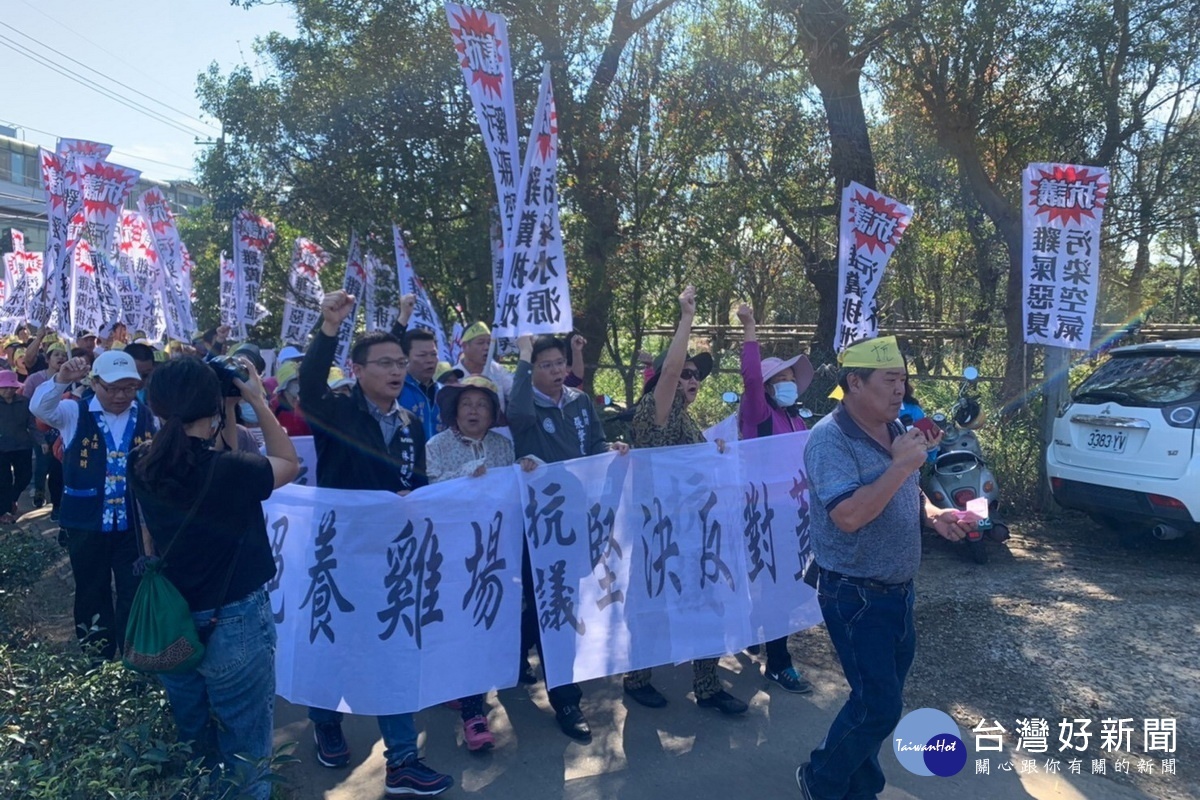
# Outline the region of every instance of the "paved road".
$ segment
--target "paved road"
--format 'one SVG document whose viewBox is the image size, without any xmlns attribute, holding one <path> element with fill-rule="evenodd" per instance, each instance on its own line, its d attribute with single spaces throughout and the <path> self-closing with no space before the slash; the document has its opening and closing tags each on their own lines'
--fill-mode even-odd
<svg viewBox="0 0 1200 800">
<path fill-rule="evenodd" d="M 845 697 L 846 686 L 839 672 L 810 672 L 817 691 L 806 697 L 790 695 L 776 687 L 766 688 L 756 659 L 743 655 L 722 659 L 722 674 L 734 693 L 749 700 L 752 709 L 741 718 L 724 718 L 715 710 L 698 708 L 690 698 L 690 667 L 656 668 L 656 684 L 672 701 L 666 709 L 652 710 L 624 700 L 618 678 L 585 683 L 583 707 L 594 731 L 591 744 L 574 743 L 559 732 L 541 686 L 515 688 L 491 695 L 490 725 L 497 736 L 497 748 L 488 755 L 472 754 L 464 748 L 458 713 L 442 707 L 421 712 L 422 746 L 429 764 L 454 776 L 457 785 L 444 797 L 523 798 L 577 800 L 658 800 L 662 798 L 800 798 L 793 771 L 821 738 Z M 906 772 L 886 747 L 883 762 L 889 783 L 880 800 L 976 800 L 1028 798 L 1064 800 L 1133 800 L 1149 796 L 1090 774 L 1053 776 L 1000 771 L 994 757 L 991 775 L 975 775 L 973 751 L 962 774 L 949 779 L 918 776 Z M 352 763 L 346 770 L 326 770 L 313 759 L 312 733 L 303 709 L 280 700 L 277 712 L 276 741 L 298 740 L 301 762 L 286 772 L 298 800 L 356 800 L 383 797 L 383 747 L 373 718 L 348 717 L 344 729 L 352 750 Z M 970 747 L 974 737 L 964 731 Z"/>
</svg>

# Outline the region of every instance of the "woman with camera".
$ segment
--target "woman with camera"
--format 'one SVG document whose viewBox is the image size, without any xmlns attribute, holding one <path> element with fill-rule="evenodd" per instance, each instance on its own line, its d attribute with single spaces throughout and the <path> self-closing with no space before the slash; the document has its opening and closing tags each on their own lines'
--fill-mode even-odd
<svg viewBox="0 0 1200 800">
<path fill-rule="evenodd" d="M 181 740 L 191 741 L 208 760 L 223 762 L 226 769 L 245 770 L 271 757 L 275 687 L 274 656 L 276 633 L 265 585 L 277 572 L 261 503 L 296 476 L 300 464 L 292 444 L 267 407 L 260 377 L 247 360 L 238 362 L 244 376 L 231 379 L 244 401 L 253 404 L 262 423 L 267 455 L 236 451 L 236 437 L 223 436 L 227 450 L 217 451 L 210 447 L 224 425 L 234 424 L 223 412 L 222 384 L 230 381 L 227 371 L 191 356 L 168 362 L 156 370 L 147 390 L 150 408 L 161 421 L 159 434 L 131 454 L 133 488 L 154 552 L 165 554 L 162 571 L 187 601 L 207 651 L 194 672 L 160 676 L 166 688 Z M 254 798 L 268 799 L 271 787 L 261 772 L 250 774 Z M 250 764 L 234 759 L 236 753 L 248 759 Z"/>
</svg>

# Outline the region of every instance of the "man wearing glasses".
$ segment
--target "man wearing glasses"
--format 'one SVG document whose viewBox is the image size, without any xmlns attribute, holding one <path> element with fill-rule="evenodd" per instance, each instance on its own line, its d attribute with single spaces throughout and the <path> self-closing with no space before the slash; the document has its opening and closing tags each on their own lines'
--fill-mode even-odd
<svg viewBox="0 0 1200 800">
<path fill-rule="evenodd" d="M 98 356 L 92 365 L 86 357 L 72 358 L 63 363 L 52 379 L 39 386 L 31 401 L 31 410 L 42 421 L 61 432 L 63 443 L 63 491 L 59 521 L 65 535 L 75 584 L 74 619 L 80 641 L 98 646 L 98 655 L 111 660 L 122 647 L 125 627 L 139 580 L 132 568 L 138 558 L 136 514 L 126 469 L 128 452 L 152 436 L 155 425 L 151 411 L 135 398 L 143 383 L 133 358 L 120 351 L 108 351 Z M 94 396 L 86 399 L 61 399 L 67 388 L 90 374 Z M 115 608 L 111 585 L 116 584 Z"/>
<path fill-rule="evenodd" d="M 317 455 L 317 486 L 330 488 L 390 491 L 403 495 L 428 483 L 425 465 L 426 436 L 421 422 L 399 404 L 398 399 L 404 387 L 409 361 L 395 332 L 374 331 L 357 338 L 351 349 L 351 364 L 356 383 L 348 396 L 335 394 L 326 383 L 337 349 L 339 327 L 354 308 L 356 299 L 342 290 L 325 295 L 321 305 L 322 324 L 299 366 L 299 401 L 312 428 Z M 426 766 L 419 755 L 414 714 L 406 713 L 378 716 L 387 765 L 384 791 L 389 795 L 438 795 L 453 785 L 453 779 Z M 349 765 L 350 752 L 341 728 L 342 713 L 334 710 L 311 708 L 308 716 L 313 722 L 318 762 L 331 769 Z"/>
</svg>

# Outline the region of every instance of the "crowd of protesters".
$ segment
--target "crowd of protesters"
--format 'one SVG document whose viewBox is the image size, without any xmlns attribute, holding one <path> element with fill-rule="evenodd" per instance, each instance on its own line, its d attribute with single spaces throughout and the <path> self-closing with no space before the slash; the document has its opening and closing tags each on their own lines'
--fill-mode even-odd
<svg viewBox="0 0 1200 800">
<path fill-rule="evenodd" d="M 219 622 L 196 671 L 162 677 L 181 739 L 193 742 L 210 764 L 241 772 L 270 758 L 274 703 L 274 624 L 265 588 L 276 572 L 260 504 L 300 469 L 290 436 L 312 436 L 317 454 L 316 486 L 409 494 L 432 482 L 474 477 L 519 463 L 521 469 L 607 452 L 627 453 L 631 444 L 607 441 L 598 404 L 577 388 L 584 383 L 583 337 L 521 336 L 514 370 L 494 360 L 489 327 L 477 322 L 464 331 L 459 362 L 440 361 L 434 333 L 408 325 L 415 298 L 403 297 L 394 329 L 367 333 L 353 341 L 346 372 L 335 365 L 339 330 L 357 300 L 339 290 L 323 297 L 320 325 L 306 348 L 283 346 L 269 365 L 256 345 L 231 343 L 228 328 L 212 329 L 189 343 L 156 344 L 118 324 L 101 336 L 80 330 L 72 341 L 47 329 L 21 329 L 4 341 L 0 370 L 0 525 L 16 521 L 19 496 L 28 487 L 35 510 L 49 501 L 75 576 L 74 617 L 79 637 L 98 661 L 119 654 L 142 560 L 172 550 L 164 571 L 179 588 L 198 624 Z M 939 535 L 955 539 L 960 525 L 919 499 L 913 475 L 929 443 L 895 424 L 892 403 L 905 389 L 904 363 L 874 370 L 844 365 L 838 376 L 844 402 L 813 432 L 809 457 L 838 463 L 814 478 L 815 555 L 821 572 L 821 605 L 853 691 L 828 738 L 796 776 L 805 797 L 871 796 L 883 787 L 876 754 L 893 720 L 911 651 L 912 562 L 896 573 L 892 555 L 846 546 L 846 534 L 868 531 L 919 508 Z M 631 445 L 638 448 L 696 444 L 706 440 L 690 408 L 713 365 L 711 353 L 689 353 L 696 290 L 690 286 L 679 296 L 679 324 L 666 352 L 646 362 L 644 390 L 632 414 Z M 798 401 L 814 377 L 808 357 L 762 358 L 752 310 L 743 303 L 736 312 L 743 327 L 739 437 L 754 438 L 806 430 Z M 386 763 L 385 792 L 390 795 L 437 795 L 452 787 L 453 778 L 424 764 L 413 713 L 378 716 Z M 899 610 L 898 640 L 857 639 L 847 600 L 875 592 Z M 317 762 L 328 768 L 343 768 L 352 761 L 339 710 L 310 708 Z M 743 714 L 748 705 L 724 689 L 713 658 L 693 662 L 695 703 L 729 715 Z M 566 736 L 587 742 L 592 737 L 577 684 L 547 690 L 556 722 Z M 787 692 L 808 694 L 813 688 L 795 667 L 784 638 L 765 643 L 764 676 Z M 458 700 L 466 749 L 483 752 L 495 746 L 482 694 Z M 536 682 L 527 655 L 540 644 L 528 550 L 523 555 L 522 682 Z M 624 675 L 624 692 L 636 702 L 655 709 L 669 704 L 644 669 Z M 898 667 L 885 678 L 858 666 L 882 655 Z M 268 798 L 271 783 L 250 773 L 250 795 Z M 879 469 L 859 475 L 852 466 L 874 459 Z M 233 369 L 232 391 L 220 378 Z"/>
</svg>

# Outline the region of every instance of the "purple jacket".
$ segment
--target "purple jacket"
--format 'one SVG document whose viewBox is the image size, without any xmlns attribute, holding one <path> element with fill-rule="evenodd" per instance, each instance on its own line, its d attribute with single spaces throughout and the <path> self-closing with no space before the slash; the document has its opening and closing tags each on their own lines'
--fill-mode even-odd
<svg viewBox="0 0 1200 800">
<path fill-rule="evenodd" d="M 741 372 L 743 380 L 743 392 L 739 412 L 739 431 L 742 439 L 758 438 L 759 424 L 770 417 L 772 421 L 772 435 L 807 430 L 803 419 L 789 415 L 786 411 L 773 405 L 768 401 L 762 376 L 760 347 L 757 341 L 748 341 L 743 344 L 741 363 Z"/>
</svg>

